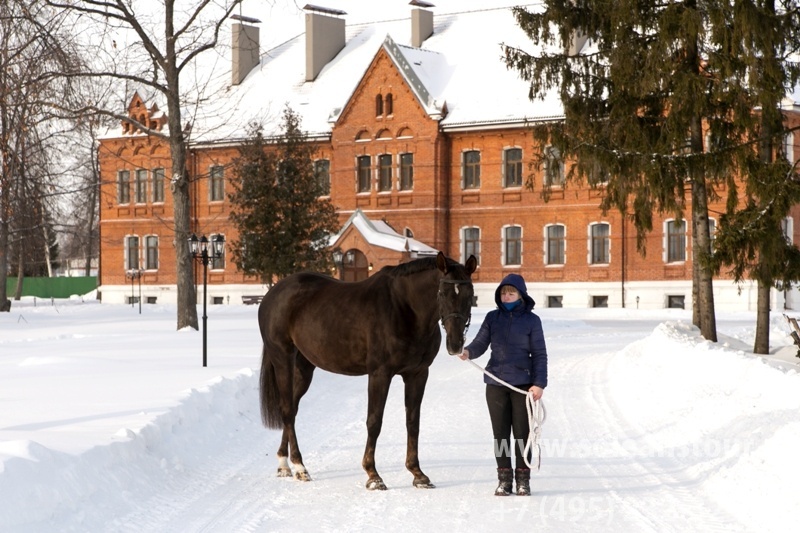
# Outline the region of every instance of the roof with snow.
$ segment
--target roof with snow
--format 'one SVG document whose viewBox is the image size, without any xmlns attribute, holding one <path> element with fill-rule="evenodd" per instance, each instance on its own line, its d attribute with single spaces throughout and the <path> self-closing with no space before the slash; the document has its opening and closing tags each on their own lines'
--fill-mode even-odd
<svg viewBox="0 0 800 533">
<path fill-rule="evenodd" d="M 374 221 L 369 219 L 360 209 L 356 209 L 338 233 L 330 238 L 329 244 L 332 248 L 351 226 L 358 230 L 364 238 L 370 245 L 400 252 L 409 252 L 413 255 L 419 256 L 434 255 L 439 251 L 415 239 L 400 235 L 384 221 Z"/>
<path fill-rule="evenodd" d="M 528 84 L 502 62 L 501 44 L 531 48 L 531 42 L 517 25 L 510 10 L 511 2 L 496 2 L 490 7 L 474 0 L 442 0 L 433 7 L 433 34 L 417 48 L 411 46 L 411 6 L 405 1 L 343 1 L 338 2 L 347 12 L 344 48 L 326 64 L 314 81 L 305 80 L 305 23 L 298 25 L 299 33 L 269 48 L 268 40 L 277 22 L 268 16 L 260 18 L 261 49 L 260 62 L 239 85 L 230 85 L 230 50 L 225 62 L 217 58 L 213 82 L 208 85 L 206 102 L 196 111 L 192 132 L 192 142 L 224 142 L 243 138 L 249 121 L 261 122 L 267 135 L 280 133 L 282 109 L 287 105 L 301 116 L 303 129 L 311 136 L 327 136 L 380 48 L 386 50 L 428 114 L 446 128 L 530 122 L 561 116 L 562 108 L 557 96 L 532 102 L 528 98 Z"/>
</svg>

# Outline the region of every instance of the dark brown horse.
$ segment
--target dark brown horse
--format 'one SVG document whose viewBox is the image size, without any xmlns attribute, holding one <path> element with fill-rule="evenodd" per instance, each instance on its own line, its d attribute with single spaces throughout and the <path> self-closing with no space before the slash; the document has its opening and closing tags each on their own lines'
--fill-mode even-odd
<svg viewBox="0 0 800 533">
<path fill-rule="evenodd" d="M 342 282 L 321 274 L 301 273 L 283 279 L 267 292 L 260 306 L 258 315 L 261 334 L 264 342 L 260 385 L 262 418 L 267 427 L 284 430 L 278 452 L 278 476 L 291 477 L 290 458 L 297 479 L 310 480 L 298 447 L 294 424 L 299 402 L 309 388 L 315 368 L 346 375 L 368 375 L 368 393 L 367 442 L 362 464 L 368 476 L 367 488 L 385 490 L 386 486 L 376 470 L 374 456 L 390 384 L 394 374 L 404 379 L 407 434 L 406 468 L 414 475 L 413 486 L 427 488 L 434 487 L 419 467 L 418 442 L 421 404 L 430 366 L 441 346 L 440 320 L 446 332 L 446 347 L 450 354 L 460 353 L 471 314 L 473 295 L 471 276 L 478 262 L 472 255 L 463 266 L 440 253 L 436 258 L 426 258 L 383 269 L 366 280 L 353 283 Z"/>
</svg>

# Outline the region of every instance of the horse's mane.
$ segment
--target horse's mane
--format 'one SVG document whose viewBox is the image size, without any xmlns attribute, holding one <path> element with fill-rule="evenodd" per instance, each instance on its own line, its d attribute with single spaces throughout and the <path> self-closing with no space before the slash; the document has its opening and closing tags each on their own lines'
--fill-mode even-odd
<svg viewBox="0 0 800 533">
<path fill-rule="evenodd" d="M 381 273 L 384 273 L 388 276 L 394 276 L 396 277 L 412 275 L 421 272 L 432 270 L 437 268 L 437 261 L 436 257 L 425 257 L 419 259 L 393 266 L 386 266 L 381 269 Z M 458 265 L 457 262 L 447 257 L 447 262 L 448 266 Z"/>
</svg>

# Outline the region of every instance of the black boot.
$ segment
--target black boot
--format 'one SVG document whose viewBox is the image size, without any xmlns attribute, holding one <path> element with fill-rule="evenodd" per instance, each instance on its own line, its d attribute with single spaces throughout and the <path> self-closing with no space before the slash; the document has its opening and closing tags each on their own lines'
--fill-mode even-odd
<svg viewBox="0 0 800 533">
<path fill-rule="evenodd" d="M 494 494 L 497 496 L 509 496 L 512 492 L 512 468 L 497 468 L 498 478 L 499 483 L 497 488 Z"/>
<path fill-rule="evenodd" d="M 530 469 L 526 468 L 517 468 L 515 472 L 515 478 L 517 489 L 515 494 L 522 496 L 528 496 L 531 494 L 530 489 Z"/>
</svg>

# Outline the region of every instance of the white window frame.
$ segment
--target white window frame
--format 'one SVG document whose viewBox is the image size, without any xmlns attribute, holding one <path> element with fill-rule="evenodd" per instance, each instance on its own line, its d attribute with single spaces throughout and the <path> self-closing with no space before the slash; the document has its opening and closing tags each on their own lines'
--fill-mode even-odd
<svg viewBox="0 0 800 533">
<path fill-rule="evenodd" d="M 566 225 L 562 223 L 547 224 L 543 229 L 544 253 L 544 262 L 545 266 L 563 266 L 566 264 L 567 248 L 567 234 Z M 551 262 L 550 253 L 550 242 L 549 229 L 555 227 L 559 227 L 563 228 L 563 236 L 562 241 L 563 245 L 562 256 L 562 262 L 557 263 Z"/>
</svg>

